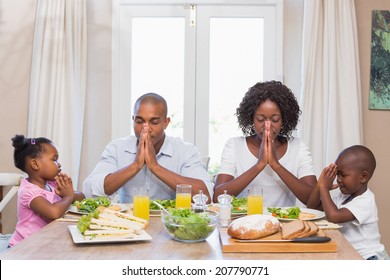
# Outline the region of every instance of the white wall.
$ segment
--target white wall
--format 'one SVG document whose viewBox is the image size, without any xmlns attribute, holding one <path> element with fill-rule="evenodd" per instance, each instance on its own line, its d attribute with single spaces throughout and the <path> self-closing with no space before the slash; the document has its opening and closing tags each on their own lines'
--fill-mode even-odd
<svg viewBox="0 0 390 280">
<path fill-rule="evenodd" d="M 35 15 L 36 0 L 0 0 L 0 104 L 0 172 L 21 172 L 13 166 L 13 149 L 11 143 L 11 138 L 16 134 L 27 134 L 28 93 L 31 57 Z M 2 212 L 2 225 L 4 234 L 13 232 L 16 222 L 16 195 Z M 3 191 L 3 196 L 10 189 L 6 187 Z"/>
</svg>

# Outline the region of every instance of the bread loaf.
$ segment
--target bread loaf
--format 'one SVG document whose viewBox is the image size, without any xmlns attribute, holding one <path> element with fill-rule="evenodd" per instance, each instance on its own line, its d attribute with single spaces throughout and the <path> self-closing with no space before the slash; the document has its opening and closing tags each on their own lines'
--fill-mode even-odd
<svg viewBox="0 0 390 280">
<path fill-rule="evenodd" d="M 279 231 L 280 227 L 280 223 L 278 219 L 269 215 L 265 215 L 257 214 L 255 215 L 250 215 L 236 219 L 229 225 L 228 230 L 228 235 L 234 238 L 247 240 L 254 239 L 258 239 L 275 233 Z"/>
</svg>

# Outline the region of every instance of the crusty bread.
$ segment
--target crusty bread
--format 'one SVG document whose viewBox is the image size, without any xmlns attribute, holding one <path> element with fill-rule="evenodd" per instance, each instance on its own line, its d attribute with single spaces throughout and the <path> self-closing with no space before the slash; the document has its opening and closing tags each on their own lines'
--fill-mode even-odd
<svg viewBox="0 0 390 280">
<path fill-rule="evenodd" d="M 280 228 L 280 224 L 279 220 L 272 216 L 266 215 L 257 214 L 255 215 L 250 215 L 236 219 L 229 225 L 228 230 L 228 235 L 234 238 L 247 240 L 254 239 L 258 239 L 278 232 Z"/>
</svg>

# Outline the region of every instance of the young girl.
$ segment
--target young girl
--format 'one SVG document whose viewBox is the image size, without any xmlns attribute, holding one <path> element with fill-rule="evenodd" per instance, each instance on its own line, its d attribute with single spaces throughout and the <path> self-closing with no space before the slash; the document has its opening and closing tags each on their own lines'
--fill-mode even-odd
<svg viewBox="0 0 390 280">
<path fill-rule="evenodd" d="M 384 247 L 380 242 L 380 237 L 378 226 L 378 213 L 374 194 L 368 187 L 368 183 L 374 172 L 376 165 L 376 161 L 372 152 L 364 146 L 356 145 L 343 150 L 338 157 L 335 163 L 323 169 L 318 181 L 318 187 L 314 189 L 309 199 L 307 206 L 315 209 L 324 210 L 328 221 L 336 223 L 342 223 L 343 227 L 340 230 L 352 245 L 360 254 L 365 259 L 383 259 L 387 257 Z M 333 185 L 333 182 L 337 175 L 337 185 Z"/>
<path fill-rule="evenodd" d="M 61 172 L 61 166 L 58 161 L 58 152 L 54 144 L 49 140 L 45 138 L 27 138 L 22 135 L 16 135 L 12 140 L 12 144 L 14 148 L 14 160 L 15 166 L 27 174 L 29 177 L 23 180 L 18 191 L 18 220 L 15 231 L 12 236 L 9 245 L 11 247 L 18 243 L 49 223 L 53 220 L 62 217 L 65 213 L 70 205 L 76 200 L 81 200 L 85 198 L 84 194 L 78 192 L 74 192 L 71 178 L 67 175 Z"/>
</svg>

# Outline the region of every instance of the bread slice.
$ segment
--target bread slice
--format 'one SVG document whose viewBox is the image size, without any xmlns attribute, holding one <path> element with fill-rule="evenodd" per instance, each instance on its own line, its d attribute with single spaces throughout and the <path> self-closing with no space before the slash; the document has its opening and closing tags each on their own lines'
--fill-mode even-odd
<svg viewBox="0 0 390 280">
<path fill-rule="evenodd" d="M 307 221 L 303 221 L 304 225 L 304 230 L 300 232 L 295 235 L 291 236 L 290 239 L 305 237 L 309 236 L 311 229 L 311 228 L 308 222 Z"/>
<path fill-rule="evenodd" d="M 308 223 L 310 227 L 310 233 L 309 231 L 308 236 L 310 236 L 316 234 L 319 230 L 319 228 L 314 222 L 308 221 Z"/>
<path fill-rule="evenodd" d="M 305 230 L 305 226 L 303 221 L 301 220 L 296 220 L 283 224 L 282 229 L 282 239 L 291 239 L 298 234 L 303 232 Z"/>
<path fill-rule="evenodd" d="M 283 225 L 282 228 L 282 239 L 291 239 L 307 237 L 314 235 L 319 231 L 319 227 L 314 223 L 310 221 L 302 221 L 303 225 L 303 231 L 300 226 L 301 222 L 296 222 L 302 220 L 297 220 Z"/>
</svg>

